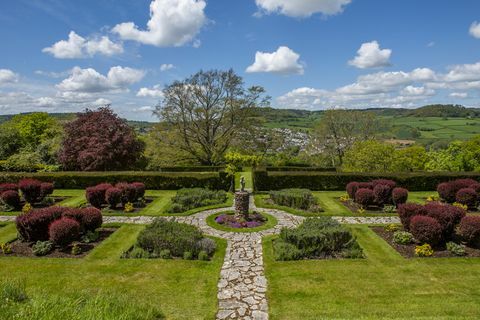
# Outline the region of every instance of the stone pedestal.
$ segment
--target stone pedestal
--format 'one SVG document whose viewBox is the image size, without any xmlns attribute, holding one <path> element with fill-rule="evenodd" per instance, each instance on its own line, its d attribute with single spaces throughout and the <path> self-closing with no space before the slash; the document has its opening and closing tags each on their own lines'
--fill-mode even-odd
<svg viewBox="0 0 480 320">
<path fill-rule="evenodd" d="M 245 220 L 248 216 L 249 210 L 249 199 L 250 195 L 249 192 L 244 191 L 240 191 L 235 193 L 235 216 L 238 218 L 245 218 Z"/>
</svg>

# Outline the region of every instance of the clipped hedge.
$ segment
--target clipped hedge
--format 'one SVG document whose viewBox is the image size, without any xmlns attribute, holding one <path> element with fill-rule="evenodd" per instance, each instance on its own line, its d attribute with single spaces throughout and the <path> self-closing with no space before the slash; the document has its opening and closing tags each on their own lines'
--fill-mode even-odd
<svg viewBox="0 0 480 320">
<path fill-rule="evenodd" d="M 0 183 L 15 182 L 25 178 L 33 178 L 41 181 L 50 182 L 54 181 L 55 188 L 60 189 L 81 189 L 96 185 L 105 182 L 113 184 L 121 182 L 136 182 L 140 181 L 145 183 L 147 189 L 160 190 L 175 190 L 183 188 L 191 188 L 198 187 L 221 190 L 228 190 L 231 183 L 231 178 L 224 172 L 156 172 L 131 171 L 127 172 L 75 172 L 27 173 L 5 172 L 0 173 Z"/>
<path fill-rule="evenodd" d="M 266 167 L 265 170 L 268 171 L 303 171 L 308 172 L 312 171 L 317 172 L 336 172 L 336 168 L 332 167 L 331 168 L 319 167 L 312 167 L 292 166 L 280 166 L 278 167 Z"/>
<path fill-rule="evenodd" d="M 253 170 L 252 174 L 253 182 L 255 191 L 264 191 L 277 190 L 289 188 L 301 188 L 319 191 L 344 191 L 347 184 L 352 181 L 369 181 L 377 179 L 390 179 L 396 181 L 398 185 L 408 189 L 410 191 L 417 191 L 436 190 L 438 184 L 442 182 L 463 178 L 471 178 L 480 181 L 480 172 L 474 172 L 463 173 L 457 172 L 452 173 L 440 172 L 391 173 L 356 173 L 334 172 L 293 171 L 289 172 L 279 171 Z"/>
</svg>

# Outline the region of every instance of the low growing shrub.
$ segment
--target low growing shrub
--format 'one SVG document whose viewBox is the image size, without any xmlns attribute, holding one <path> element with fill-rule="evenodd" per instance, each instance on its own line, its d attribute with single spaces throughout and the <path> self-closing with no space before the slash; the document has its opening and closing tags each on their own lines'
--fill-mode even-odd
<svg viewBox="0 0 480 320">
<path fill-rule="evenodd" d="M 201 188 L 194 188 L 190 189 L 182 189 L 177 191 L 176 195 L 172 199 L 172 204 L 169 211 L 173 213 L 178 213 L 187 211 L 195 208 L 217 204 L 220 204 L 225 202 L 227 198 L 227 193 L 222 190 L 218 191 L 205 189 Z"/>
<path fill-rule="evenodd" d="M 206 251 L 203 251 L 203 250 L 198 253 L 198 260 L 204 261 L 208 261 L 209 260 L 209 256 Z"/>
<path fill-rule="evenodd" d="M 466 255 L 465 246 L 461 244 L 458 244 L 454 242 L 447 242 L 446 247 L 448 251 L 457 256 L 462 256 Z"/>
<path fill-rule="evenodd" d="M 374 201 L 377 205 L 382 206 L 386 204 L 392 203 L 392 190 L 391 186 L 384 184 L 376 184 L 373 190 L 374 197 Z"/>
<path fill-rule="evenodd" d="M 358 245 L 355 238 L 350 231 L 342 226 L 331 218 L 325 217 L 319 218 L 310 218 L 305 220 L 302 225 L 294 229 L 282 229 L 280 236 L 281 241 L 294 245 L 301 253 L 300 258 L 322 258 L 331 256 L 335 257 L 342 256 L 342 252 L 347 251 L 352 248 L 357 249 Z M 287 246 L 281 245 L 283 249 L 289 250 Z"/>
<path fill-rule="evenodd" d="M 435 202 L 430 202 L 425 205 L 426 215 L 433 218 L 441 225 L 442 231 L 442 235 L 445 241 L 451 239 L 454 233 L 456 227 L 466 213 L 463 209 L 452 205 Z"/>
<path fill-rule="evenodd" d="M 22 239 L 29 242 L 38 241 L 44 241 L 49 239 L 49 226 L 52 222 L 61 217 L 64 209 L 60 207 L 51 207 L 49 208 L 39 209 L 33 210 L 27 213 L 17 216 L 16 220 L 16 224 L 17 230 L 19 234 Z"/>
<path fill-rule="evenodd" d="M 397 211 L 398 214 L 402 224 L 405 231 L 409 231 L 410 229 L 410 222 L 413 217 L 419 215 L 426 215 L 426 211 L 423 205 L 412 203 L 405 203 L 407 204 L 402 204 L 398 206 Z"/>
<path fill-rule="evenodd" d="M 144 197 L 145 196 L 146 188 L 145 184 L 141 182 L 133 182 L 131 185 L 135 188 L 136 192 L 136 200 L 137 200 Z"/>
<path fill-rule="evenodd" d="M 9 183 L 3 183 L 1 184 L 0 185 L 0 194 L 1 194 L 6 191 L 18 191 L 18 186 L 17 184 Z"/>
<path fill-rule="evenodd" d="M 122 196 L 122 190 L 118 188 L 114 187 L 112 187 L 108 189 L 107 188 L 105 198 L 107 203 L 108 203 L 110 208 L 114 210 L 121 202 Z"/>
<path fill-rule="evenodd" d="M 416 246 L 415 249 L 415 255 L 421 257 L 428 257 L 432 256 L 434 252 L 431 246 L 427 243 L 424 244 L 419 246 Z"/>
<path fill-rule="evenodd" d="M 393 241 L 398 244 L 404 245 L 411 244 L 414 240 L 414 238 L 412 234 L 408 232 L 402 231 L 398 231 L 394 233 L 393 237 Z"/>
<path fill-rule="evenodd" d="M 105 191 L 102 189 L 95 186 L 93 187 L 88 187 L 86 190 L 86 198 L 89 203 L 94 207 L 100 209 L 102 208 L 102 206 L 105 202 Z"/>
<path fill-rule="evenodd" d="M 273 241 L 274 255 L 275 253 L 275 259 L 279 261 L 285 261 L 298 260 L 302 259 L 302 251 L 299 249 L 293 244 L 284 241 L 280 239 Z"/>
<path fill-rule="evenodd" d="M 350 199 L 355 200 L 355 196 L 356 192 L 357 191 L 359 187 L 359 183 L 357 182 L 351 182 L 347 184 L 346 189 L 347 193 L 350 198 Z"/>
<path fill-rule="evenodd" d="M 137 191 L 136 187 L 132 184 L 126 183 L 116 183 L 115 187 L 121 190 L 121 202 L 124 206 L 127 203 L 132 203 L 136 201 L 137 199 Z"/>
<path fill-rule="evenodd" d="M 277 191 L 271 191 L 270 196 L 271 200 L 278 205 L 304 210 L 315 211 L 318 204 L 317 200 L 311 191 L 307 189 L 284 189 Z"/>
<path fill-rule="evenodd" d="M 51 252 L 53 248 L 53 243 L 50 241 L 37 241 L 34 245 L 33 243 L 32 250 L 33 254 L 37 256 L 44 256 Z"/>
<path fill-rule="evenodd" d="M 41 192 L 40 196 L 42 199 L 48 196 L 53 194 L 54 190 L 54 186 L 53 183 L 46 182 L 42 182 L 44 183 L 41 183 L 41 187 L 40 188 Z"/>
<path fill-rule="evenodd" d="M 476 194 L 478 196 L 477 188 L 479 184 L 479 182 L 475 180 L 471 179 L 459 179 L 451 181 L 440 183 L 437 187 L 437 191 L 439 195 L 444 201 L 448 203 L 452 203 L 456 201 L 461 203 L 463 202 L 458 201 L 457 197 L 457 193 L 462 189 L 468 188 L 473 190 Z M 466 198 L 461 200 L 468 201 L 470 195 L 462 193 L 459 198 Z"/>
<path fill-rule="evenodd" d="M 185 252 L 191 252 L 195 258 L 197 257 L 200 251 L 203 251 L 202 245 L 204 245 L 205 241 L 201 231 L 197 227 L 172 221 L 168 221 L 161 218 L 156 218 L 153 223 L 145 228 L 138 236 L 136 245 L 154 255 L 160 256 L 162 251 L 168 250 L 171 256 L 176 257 L 183 257 Z"/>
<path fill-rule="evenodd" d="M 133 248 L 128 255 L 130 258 L 141 259 L 146 259 L 150 258 L 150 254 L 145 250 L 139 247 L 135 246 Z"/>
</svg>

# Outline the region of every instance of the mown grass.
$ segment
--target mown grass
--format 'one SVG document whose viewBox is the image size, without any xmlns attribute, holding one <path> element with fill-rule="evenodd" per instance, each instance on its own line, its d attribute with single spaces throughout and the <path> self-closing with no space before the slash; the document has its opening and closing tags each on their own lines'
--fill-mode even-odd
<svg viewBox="0 0 480 320">
<path fill-rule="evenodd" d="M 273 260 L 272 237 L 264 239 L 264 258 L 268 283 L 269 310 L 271 319 L 444 319 L 480 319 L 480 286 L 477 285 L 480 279 L 480 258 L 430 258 L 404 259 L 384 241 L 365 225 L 350 226 L 366 254 L 366 259 L 350 260 L 331 260 L 280 262 Z"/>
<path fill-rule="evenodd" d="M 113 299 L 119 303 L 127 303 L 133 307 L 153 308 L 162 312 L 167 319 L 213 319 L 217 309 L 217 284 L 226 246 L 225 240 L 216 239 L 218 251 L 210 262 L 198 261 L 149 259 L 120 259 L 121 254 L 135 243 L 138 234 L 145 226 L 135 225 L 124 225 L 96 248 L 86 257 L 82 259 L 0 257 L 1 279 L 21 279 L 25 281 L 29 298 L 35 303 L 45 304 L 44 297 L 48 296 L 58 300 L 61 305 L 56 307 L 71 310 L 72 307 L 64 304 L 75 302 L 79 296 L 115 293 L 120 295 L 119 300 Z M 10 224 L 0 229 L 0 239 L 10 239 L 16 235 L 15 227 L 11 228 Z M 21 312 L 26 307 L 12 304 L 10 310 Z M 59 319 L 67 317 L 56 317 L 59 313 L 52 313 L 53 317 L 43 317 L 39 319 Z M 115 302 L 114 309 L 122 311 L 122 307 Z M 35 319 L 33 317 L 22 316 L 14 319 Z M 101 319 L 94 316 L 83 319 Z M 98 310 L 98 315 L 102 315 L 102 310 Z"/>
<path fill-rule="evenodd" d="M 269 197 L 269 194 L 255 194 L 255 204 L 259 207 L 266 208 L 279 209 L 296 215 L 305 216 L 361 216 L 365 217 L 384 216 L 394 216 L 397 214 L 389 214 L 378 211 L 366 211 L 365 213 L 361 214 L 353 212 L 340 202 L 339 198 L 347 193 L 341 191 L 321 191 L 317 192 L 313 192 L 320 206 L 324 210 L 323 212 L 315 213 L 305 211 L 284 206 L 277 205 L 266 202 Z M 409 192 L 409 202 L 424 203 L 426 198 L 431 195 L 437 195 L 436 191 L 423 191 L 419 192 Z"/>
</svg>

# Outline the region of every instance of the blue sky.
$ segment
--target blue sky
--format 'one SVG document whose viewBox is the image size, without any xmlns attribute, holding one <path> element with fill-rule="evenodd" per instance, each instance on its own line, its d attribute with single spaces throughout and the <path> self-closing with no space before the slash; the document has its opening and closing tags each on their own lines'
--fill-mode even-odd
<svg viewBox="0 0 480 320">
<path fill-rule="evenodd" d="M 0 38 L 3 44 L 0 53 L 0 114 L 35 111 L 64 112 L 80 111 L 86 107 L 110 103 L 117 112 L 126 118 L 155 121 L 150 109 L 162 98 L 161 88 L 176 79 L 182 79 L 201 69 L 233 69 L 244 78 L 246 85 L 263 85 L 272 99 L 272 106 L 280 108 L 298 108 L 315 110 L 336 107 L 360 108 L 373 107 L 415 107 L 430 103 L 455 103 L 471 106 L 479 106 L 480 78 L 480 24 L 480 1 L 472 0 L 295 0 L 138 0 L 134 1 L 106 0 L 19 0 L 0 2 Z"/>
</svg>

